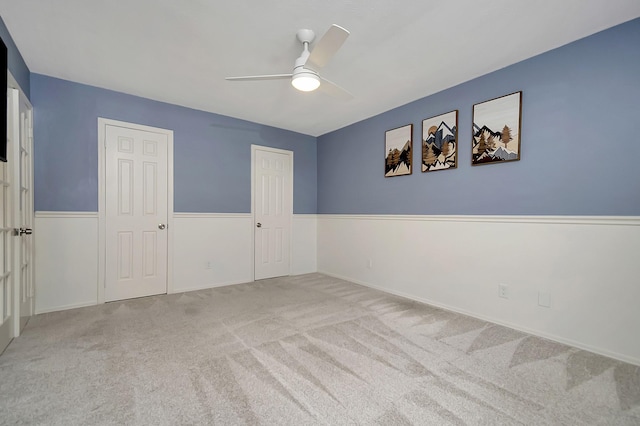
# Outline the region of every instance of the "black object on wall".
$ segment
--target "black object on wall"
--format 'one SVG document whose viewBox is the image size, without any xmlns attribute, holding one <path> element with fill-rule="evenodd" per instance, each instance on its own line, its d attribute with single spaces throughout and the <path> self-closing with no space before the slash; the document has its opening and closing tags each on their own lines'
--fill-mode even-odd
<svg viewBox="0 0 640 426">
<path fill-rule="evenodd" d="M 0 37 L 0 82 L 5 88 L 0 90 L 4 93 L 3 97 L 4 101 L 0 100 L 0 135 L 4 135 L 3 140 L 0 140 L 0 161 L 7 162 L 7 88 L 8 80 L 7 82 L 8 66 L 8 51 L 6 45 Z"/>
</svg>

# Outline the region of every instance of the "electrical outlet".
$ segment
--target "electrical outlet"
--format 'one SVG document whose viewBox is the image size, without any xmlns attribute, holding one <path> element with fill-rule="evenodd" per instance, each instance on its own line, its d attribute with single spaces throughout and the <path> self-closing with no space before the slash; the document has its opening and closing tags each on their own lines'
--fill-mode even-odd
<svg viewBox="0 0 640 426">
<path fill-rule="evenodd" d="M 499 284 L 498 287 L 498 293 L 499 297 L 507 299 L 509 298 L 508 290 L 508 286 L 504 284 Z"/>
<path fill-rule="evenodd" d="M 208 262 L 205 262 L 205 269 L 212 269 L 212 263 L 214 262 L 210 261 L 206 261 Z"/>
<path fill-rule="evenodd" d="M 367 263 L 367 267 L 368 269 L 372 269 L 373 263 L 372 264 L 372 259 L 368 259 Z"/>
<path fill-rule="evenodd" d="M 538 305 L 542 307 L 550 308 L 551 306 L 551 300 L 550 293 L 548 292 L 540 291 L 538 295 Z"/>
</svg>

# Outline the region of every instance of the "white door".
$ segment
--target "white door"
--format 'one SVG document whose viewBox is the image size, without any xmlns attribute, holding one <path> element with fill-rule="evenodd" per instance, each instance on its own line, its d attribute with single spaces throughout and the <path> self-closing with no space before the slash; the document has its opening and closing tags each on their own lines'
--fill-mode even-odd
<svg viewBox="0 0 640 426">
<path fill-rule="evenodd" d="M 18 100 L 19 104 L 17 109 L 18 113 L 14 122 L 18 126 L 19 134 L 15 138 L 11 161 L 13 162 L 14 202 L 15 233 L 17 238 L 14 247 L 14 263 L 15 277 L 18 287 L 16 291 L 16 312 L 19 313 L 20 321 L 16 321 L 16 335 L 19 335 L 34 311 L 33 237 L 31 236 L 34 216 L 32 182 L 33 184 L 33 129 L 32 108 L 24 94 L 15 89 L 11 89 Z"/>
<path fill-rule="evenodd" d="M 253 146 L 252 151 L 254 162 L 254 189 L 255 247 L 255 280 L 290 275 L 290 244 L 293 198 L 293 152 Z"/>
<path fill-rule="evenodd" d="M 10 184 L 7 163 L 2 162 L 0 165 L 0 267 L 0 353 L 2 353 L 11 340 L 14 335 L 13 318 L 13 301 L 12 294 L 13 280 L 12 271 L 11 240 L 13 237 L 13 229 L 11 221 Z"/>
<path fill-rule="evenodd" d="M 167 270 L 168 234 L 166 229 L 168 221 L 168 134 L 117 125 L 107 124 L 105 130 L 105 221 L 105 300 L 109 301 L 167 293 Z"/>
<path fill-rule="evenodd" d="M 0 353 L 2 353 L 15 334 L 13 322 L 14 307 L 12 290 L 14 281 L 13 270 L 12 242 L 14 231 L 12 217 L 12 176 L 8 164 L 0 161 Z M 8 157 L 11 157 L 14 133 L 12 123 L 12 116 L 13 96 L 10 90 L 8 96 L 8 122 L 7 143 Z"/>
<path fill-rule="evenodd" d="M 33 247 L 31 234 L 33 222 L 33 195 L 32 191 L 33 173 L 32 153 L 33 141 L 32 108 L 24 93 L 17 89 L 9 88 L 7 92 L 7 163 L 0 163 L 0 354 L 12 338 L 19 335 L 33 313 L 34 305 Z"/>
</svg>

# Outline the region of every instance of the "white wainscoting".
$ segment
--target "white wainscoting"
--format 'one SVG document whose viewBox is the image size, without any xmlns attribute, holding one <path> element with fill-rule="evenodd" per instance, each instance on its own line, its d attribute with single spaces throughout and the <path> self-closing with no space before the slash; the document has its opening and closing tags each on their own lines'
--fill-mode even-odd
<svg viewBox="0 0 640 426">
<path fill-rule="evenodd" d="M 174 218 L 174 259 L 173 263 L 174 277 L 174 292 L 188 291 L 253 281 L 253 252 L 252 241 L 253 223 L 251 214 L 223 214 L 175 213 Z"/>
<path fill-rule="evenodd" d="M 174 292 L 188 291 L 253 281 L 253 220 L 251 214 L 219 214 L 175 213 L 174 218 Z M 316 242 L 317 224 L 316 215 L 293 215 L 292 232 L 291 275 L 316 272 Z"/>
<path fill-rule="evenodd" d="M 35 314 L 93 305 L 97 303 L 98 267 L 98 213 L 64 212 L 36 212 L 34 224 L 35 262 Z"/>
<path fill-rule="evenodd" d="M 318 268 L 320 272 L 545 337 L 625 361 L 640 365 L 640 262 L 638 258 L 640 237 L 640 217 L 408 216 L 318 215 Z M 550 307 L 539 306 L 539 292 L 550 295 Z M 508 299 L 498 297 L 498 284 L 507 285 Z"/>
<path fill-rule="evenodd" d="M 34 228 L 36 256 L 35 260 L 36 286 L 36 314 L 96 304 L 98 291 L 98 214 L 73 212 L 36 212 Z M 181 292 L 253 281 L 253 222 L 251 214 L 219 214 L 175 213 L 173 227 L 174 244 L 173 251 L 173 292 Z M 292 256 L 291 271 L 293 275 L 316 272 L 316 238 L 317 226 L 316 215 L 294 215 L 292 226 Z"/>
<path fill-rule="evenodd" d="M 292 252 L 291 271 L 291 275 L 298 275 L 315 272 L 317 271 L 317 215 L 307 214 L 299 214 L 293 216 L 292 231 L 292 241 L 291 248 Z"/>
</svg>

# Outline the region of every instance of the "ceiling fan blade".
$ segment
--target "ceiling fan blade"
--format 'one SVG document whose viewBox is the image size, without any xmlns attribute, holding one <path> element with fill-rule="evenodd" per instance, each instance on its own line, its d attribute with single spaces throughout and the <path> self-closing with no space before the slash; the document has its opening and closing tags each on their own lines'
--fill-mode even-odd
<svg viewBox="0 0 640 426">
<path fill-rule="evenodd" d="M 335 24 L 333 24 L 320 40 L 316 43 L 307 60 L 304 66 L 317 70 L 325 66 L 346 40 L 350 33 L 345 29 Z"/>
<path fill-rule="evenodd" d="M 289 79 L 293 76 L 290 72 L 289 74 L 281 74 L 265 75 L 247 76 L 229 77 L 224 78 L 229 81 L 253 81 L 266 80 Z"/>
<path fill-rule="evenodd" d="M 333 97 L 343 100 L 350 100 L 354 97 L 351 93 L 334 83 L 322 77 L 320 77 L 322 81 L 321 85 L 320 85 L 319 89 L 325 93 Z"/>
</svg>

